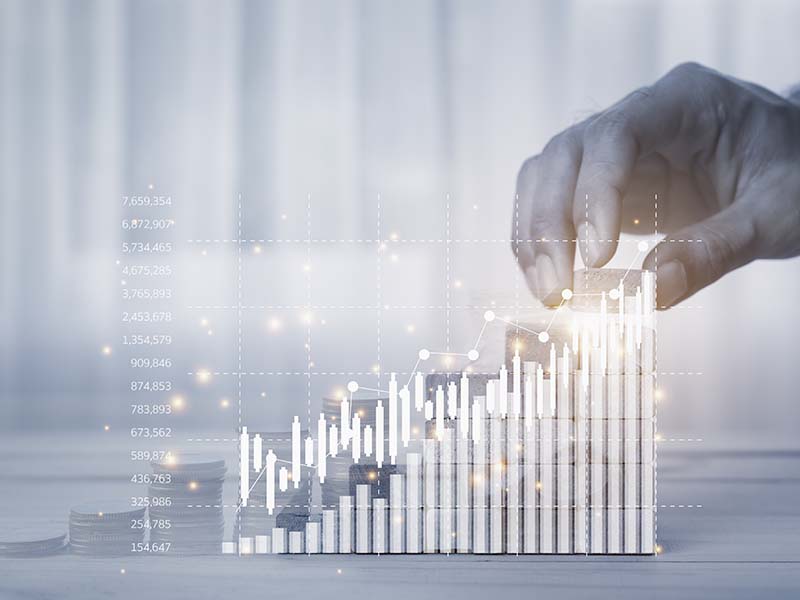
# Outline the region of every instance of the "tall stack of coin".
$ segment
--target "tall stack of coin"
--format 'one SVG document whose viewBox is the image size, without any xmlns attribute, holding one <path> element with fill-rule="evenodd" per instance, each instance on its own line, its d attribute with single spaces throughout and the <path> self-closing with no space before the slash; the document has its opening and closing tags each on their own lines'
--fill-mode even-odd
<svg viewBox="0 0 800 600">
<path fill-rule="evenodd" d="M 98 501 L 79 505 L 71 508 L 69 520 L 69 546 L 72 552 L 79 554 L 104 556 L 129 554 L 134 550 L 137 543 L 143 542 L 145 529 L 144 522 L 146 508 L 132 508 L 129 503 L 117 501 Z"/>
<path fill-rule="evenodd" d="M 224 459 L 193 454 L 171 455 L 164 461 L 151 463 L 156 478 L 149 486 L 150 505 L 148 515 L 151 544 L 169 544 L 167 552 L 177 554 L 215 554 L 220 553 L 224 530 L 222 499 L 223 484 L 226 468 Z"/>
</svg>

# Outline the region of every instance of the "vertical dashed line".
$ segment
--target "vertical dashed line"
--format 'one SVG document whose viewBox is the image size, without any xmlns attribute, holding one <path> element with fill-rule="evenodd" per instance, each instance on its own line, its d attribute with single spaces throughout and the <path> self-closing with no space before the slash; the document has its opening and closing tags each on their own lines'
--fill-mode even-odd
<svg viewBox="0 0 800 600">
<path fill-rule="evenodd" d="M 312 266 L 311 262 L 312 254 L 312 223 L 311 218 L 312 212 L 312 195 L 310 191 L 307 195 L 306 217 L 307 225 L 307 245 L 306 258 L 307 262 L 306 275 L 306 318 L 307 326 L 306 335 L 307 367 L 306 371 L 307 381 L 307 435 L 311 435 L 312 428 L 311 423 L 312 377 L 312 351 L 311 347 L 312 341 L 312 291 L 311 278 Z M 313 476 L 309 475 L 307 479 L 307 510 L 310 516 L 312 501 Z"/>
<path fill-rule="evenodd" d="M 445 300 L 445 309 L 446 313 L 445 324 L 446 330 L 445 334 L 446 340 L 445 339 L 446 352 L 449 353 L 451 349 L 451 325 L 450 321 L 451 317 L 450 291 L 451 283 L 450 256 L 450 244 L 451 240 L 450 219 L 450 194 L 447 192 L 445 200 L 445 269 L 446 273 Z"/>
<path fill-rule="evenodd" d="M 653 431 L 654 437 L 653 443 L 654 447 L 654 466 L 653 470 L 654 484 L 654 498 L 653 502 L 654 524 L 654 548 L 657 554 L 658 532 L 658 446 L 656 441 L 658 428 L 657 422 L 658 412 L 658 402 L 656 398 L 654 402 Z M 658 391 L 658 312 L 654 311 L 653 335 L 654 337 L 654 389 Z M 654 263 L 655 267 L 654 280 L 654 299 L 657 306 L 658 304 L 658 253 L 659 245 L 656 240 L 654 252 Z M 654 193 L 654 236 L 657 241 L 658 233 L 658 194 Z"/>
<path fill-rule="evenodd" d="M 242 194 L 239 193 L 237 199 L 237 418 L 238 432 L 241 433 L 242 429 L 242 375 L 243 369 L 242 334 L 242 319 L 243 315 L 242 300 L 243 277 L 242 262 Z M 238 463 L 238 471 L 241 477 L 242 464 L 241 463 L 241 437 L 237 436 L 239 442 Z M 237 515 L 237 539 L 241 538 L 241 513 Z M 244 499 L 240 498 L 240 505 Z"/>
<path fill-rule="evenodd" d="M 590 553 L 590 537 L 589 532 L 590 522 L 589 517 L 590 495 L 590 487 L 589 466 L 590 454 L 588 441 L 590 424 L 589 413 L 589 399 L 584 389 L 584 421 L 585 425 L 584 436 L 585 438 L 584 445 L 584 547 L 586 556 Z M 585 196 L 585 218 L 587 225 L 589 221 L 588 198 L 588 192 Z M 588 293 L 589 288 L 588 281 L 588 277 L 584 277 L 584 293 Z M 585 242 L 585 255 L 588 256 L 588 227 Z M 582 369 L 587 369 L 588 365 L 582 365 Z M 588 269 L 588 264 L 585 264 L 583 268 Z"/>
<path fill-rule="evenodd" d="M 376 240 L 378 244 L 376 255 L 376 336 L 377 347 L 376 349 L 377 355 L 377 384 L 376 389 L 381 390 L 381 339 L 382 305 L 382 257 L 383 249 L 381 215 L 381 194 L 378 193 L 376 199 Z M 382 478 L 379 473 L 377 480 L 377 495 L 381 496 L 381 482 Z"/>
</svg>

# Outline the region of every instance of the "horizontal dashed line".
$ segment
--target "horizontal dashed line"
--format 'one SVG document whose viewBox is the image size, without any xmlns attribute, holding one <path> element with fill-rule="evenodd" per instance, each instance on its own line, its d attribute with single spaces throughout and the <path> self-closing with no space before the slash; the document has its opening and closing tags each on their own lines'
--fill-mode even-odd
<svg viewBox="0 0 800 600">
<path fill-rule="evenodd" d="M 196 244 L 229 243 L 233 244 L 256 243 L 278 243 L 301 244 L 334 243 L 365 244 L 393 244 L 416 243 L 501 243 L 506 244 L 559 243 L 576 243 L 580 242 L 607 243 L 640 243 L 641 239 L 598 239 L 594 240 L 578 239 L 548 239 L 544 238 L 536 239 L 461 239 L 457 238 L 451 239 L 386 239 L 382 240 L 370 239 L 282 239 L 278 238 L 272 239 L 268 238 L 258 239 L 234 239 L 214 238 L 212 239 L 186 239 L 187 243 Z M 656 241 L 660 243 L 704 243 L 702 239 L 664 239 Z"/>
<path fill-rule="evenodd" d="M 668 442 L 675 443 L 681 442 L 692 443 L 699 443 L 705 440 L 702 438 L 672 438 L 656 439 L 634 438 L 603 438 L 603 442 L 618 442 L 622 443 L 629 441 L 640 442 L 640 441 L 660 443 Z M 188 438 L 184 441 L 191 442 L 197 442 L 210 443 L 214 442 L 227 443 L 239 442 L 239 438 Z M 262 438 L 263 441 L 270 442 L 292 442 L 291 438 Z M 606 421 L 606 418 L 586 418 L 590 421 Z M 410 441 L 423 441 L 430 438 L 410 438 Z M 558 441 L 557 435 L 551 438 L 554 442 Z M 542 442 L 541 438 L 533 440 L 535 442 Z M 341 455 L 345 456 L 347 451 L 343 450 Z M 580 441 L 591 442 L 590 438 Z M 529 441 L 521 437 L 519 441 Z M 570 441 L 576 441 L 572 437 Z M 637 418 L 636 420 L 643 420 Z"/>
<path fill-rule="evenodd" d="M 640 509 L 673 508 L 697 509 L 705 507 L 701 504 L 671 504 L 649 505 L 598 505 L 588 504 L 584 506 L 572 504 L 568 505 L 536 505 L 528 506 L 520 504 L 516 508 L 543 509 L 564 508 L 577 509 L 581 508 L 590 509 Z M 338 505 L 297 504 L 276 504 L 274 508 L 338 508 Z M 194 504 L 190 505 L 185 505 L 186 508 L 240 508 L 240 505 L 228 504 Z M 470 506 L 462 507 L 455 504 L 451 506 L 421 506 L 418 508 L 451 509 L 458 509 L 463 508 L 468 509 L 483 508 L 488 511 L 492 506 L 480 507 Z M 262 504 L 248 504 L 245 508 L 267 508 L 267 506 Z M 499 508 L 515 508 L 512 506 L 504 505 Z M 409 507 L 403 506 L 404 509 Z"/>
<path fill-rule="evenodd" d="M 448 306 L 442 305 L 318 305 L 288 304 L 290 305 L 244 305 L 240 307 L 233 305 L 186 305 L 187 310 L 236 310 L 240 309 L 247 310 L 534 310 L 543 308 L 541 304 L 529 305 L 454 305 Z M 676 306 L 675 309 L 702 309 L 702 306 Z M 660 306 L 661 309 L 671 308 L 668 306 Z"/>
<path fill-rule="evenodd" d="M 301 376 L 376 376 L 376 371 L 363 371 L 359 372 L 347 371 L 334 372 L 322 371 L 221 371 L 203 371 L 199 372 L 189 371 L 185 375 L 194 376 L 200 375 L 207 376 Z M 660 371 L 652 374 L 667 376 L 702 376 L 704 372 L 680 371 Z M 431 372 L 419 371 L 425 374 L 450 375 L 460 375 L 463 371 L 437 371 Z M 484 375 L 488 376 L 497 375 L 497 372 L 483 372 L 471 371 L 469 375 Z M 413 375 L 417 372 L 405 372 L 397 371 L 393 374 L 402 376 Z M 577 371 L 572 371 L 571 375 L 579 375 Z M 633 373 L 637 375 L 642 375 L 642 373 Z"/>
</svg>

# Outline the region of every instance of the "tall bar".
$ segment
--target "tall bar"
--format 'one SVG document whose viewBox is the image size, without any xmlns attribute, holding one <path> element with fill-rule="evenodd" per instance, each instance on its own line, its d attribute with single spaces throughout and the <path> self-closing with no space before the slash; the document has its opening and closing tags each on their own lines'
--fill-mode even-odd
<svg viewBox="0 0 800 600">
<path fill-rule="evenodd" d="M 473 443 L 473 471 L 472 475 L 473 487 L 473 553 L 478 554 L 484 554 L 488 552 L 488 506 L 487 493 L 489 478 L 488 471 L 489 463 L 487 450 L 489 445 L 488 441 L 489 433 L 484 426 L 486 410 L 486 396 L 475 396 L 473 402 L 478 408 L 473 412 L 479 415 L 473 424 L 473 433 L 487 431 Z"/>
<path fill-rule="evenodd" d="M 438 471 L 437 440 L 429 439 L 423 439 L 424 450 L 423 473 L 424 480 L 423 484 L 424 488 L 423 492 L 424 548 L 424 553 L 436 553 L 438 549 L 438 539 L 437 535 L 438 525 Z"/>
<path fill-rule="evenodd" d="M 590 522 L 591 550 L 592 554 L 601 554 L 606 552 L 605 538 L 606 516 L 606 457 L 605 453 L 606 441 L 606 422 L 604 393 L 605 383 L 605 371 L 602 359 L 602 348 L 593 348 L 591 355 L 591 407 L 590 411 L 591 421 L 590 425 L 591 433 L 590 450 L 591 472 L 590 511 L 591 517 Z"/>
<path fill-rule="evenodd" d="M 287 552 L 287 530 L 284 528 L 273 527 L 271 536 L 272 544 L 272 554 L 283 554 Z"/>
<path fill-rule="evenodd" d="M 521 447 L 519 433 L 521 421 L 518 413 L 513 415 L 514 410 L 506 422 L 506 487 L 507 491 L 506 508 L 506 552 L 510 554 L 519 554 L 522 550 L 520 541 L 522 530 L 520 526 L 520 485 L 519 458 Z M 519 380 L 519 373 L 515 373 L 515 380 Z M 515 403 L 518 407 L 518 400 L 512 402 L 512 409 Z M 515 360 L 515 369 L 517 369 L 519 361 Z"/>
<path fill-rule="evenodd" d="M 307 554 L 316 554 L 320 552 L 320 523 L 316 521 L 310 521 L 306 523 L 305 532 L 305 548 Z"/>
<path fill-rule="evenodd" d="M 439 443 L 440 447 L 440 510 L 439 514 L 440 542 L 440 552 L 449 554 L 453 552 L 455 536 L 455 531 L 453 525 L 454 472 L 453 465 L 453 439 L 455 431 L 453 428 L 445 428 L 442 438 Z"/>
<path fill-rule="evenodd" d="M 536 407 L 537 401 L 535 394 L 536 388 L 533 383 L 538 366 L 536 362 L 525 362 L 525 369 L 526 381 L 525 392 L 524 461 L 524 486 L 523 495 L 524 499 L 523 516 L 524 529 L 523 534 L 523 551 L 527 554 L 537 553 L 538 549 L 538 492 L 536 484 L 538 480 L 537 452 L 539 431 Z"/>
<path fill-rule="evenodd" d="M 249 496 L 249 477 L 250 471 L 249 464 L 249 435 L 246 427 L 242 427 L 240 435 L 240 497 L 242 506 L 246 508 Z"/>
<path fill-rule="evenodd" d="M 388 545 L 387 514 L 386 500 L 383 498 L 375 498 L 373 501 L 373 511 L 372 515 L 373 525 L 373 553 L 378 554 L 386 554 Z"/>
<path fill-rule="evenodd" d="M 457 436 L 456 447 L 456 488 L 456 515 L 457 529 L 456 552 L 461 553 L 468 553 L 472 550 L 470 521 L 471 513 L 471 467 L 470 448 L 473 444 L 470 440 Z"/>
<path fill-rule="evenodd" d="M 543 418 L 539 420 L 540 436 L 540 478 L 537 485 L 539 489 L 539 505 L 540 529 L 539 552 L 543 554 L 554 553 L 554 474 L 553 470 L 554 456 L 554 447 L 553 434 L 554 420 L 551 416 L 550 405 L 556 399 L 547 397 L 548 402 L 543 402 L 544 407 Z M 553 386 L 544 386 L 545 396 L 549 396 Z"/>
<path fill-rule="evenodd" d="M 489 553 L 498 554 L 504 552 L 504 516 L 503 512 L 504 501 L 505 479 L 504 425 L 505 421 L 497 411 L 492 416 L 490 423 L 490 521 Z"/>
<path fill-rule="evenodd" d="M 635 298 L 625 297 L 626 325 L 624 337 L 625 348 L 624 363 L 624 488 L 624 552 L 629 554 L 639 552 L 639 471 L 640 467 L 639 460 L 639 381 L 636 336 L 636 327 Z"/>
<path fill-rule="evenodd" d="M 608 347 L 607 400 L 608 417 L 606 438 L 608 446 L 607 461 L 607 553 L 616 554 L 622 551 L 622 542 L 621 506 L 622 502 L 621 457 L 622 420 L 619 327 L 614 319 L 609 319 Z"/>
<path fill-rule="evenodd" d="M 368 484 L 358 484 L 356 487 L 356 553 L 365 554 L 371 552 L 370 543 L 370 535 L 371 531 L 370 516 L 371 500 L 370 496 L 371 486 Z"/>
<path fill-rule="evenodd" d="M 405 487 L 404 475 L 400 474 L 390 474 L 390 553 L 399 554 L 405 551 L 404 535 L 405 529 L 404 515 L 405 509 L 404 489 Z"/>
<path fill-rule="evenodd" d="M 556 505 L 557 525 L 557 553 L 572 553 L 572 529 L 573 501 L 572 497 L 574 472 L 572 456 L 572 437 L 571 433 L 572 417 L 572 408 L 569 351 L 565 343 L 563 350 L 563 356 L 560 360 L 557 385 L 557 497 Z"/>
<path fill-rule="evenodd" d="M 353 496 L 340 496 L 339 501 L 339 545 L 338 552 L 341 554 L 348 554 L 353 552 Z"/>
<path fill-rule="evenodd" d="M 406 457 L 407 465 L 406 484 L 407 488 L 406 495 L 406 553 L 420 553 L 422 549 L 422 538 L 421 517 L 422 513 L 421 482 L 421 455 L 417 453 L 408 453 Z"/>
<path fill-rule="evenodd" d="M 332 509 L 324 509 L 322 512 L 322 527 L 323 531 L 322 540 L 322 552 L 326 554 L 335 553 L 337 552 L 337 547 L 336 542 L 338 538 L 336 528 L 336 511 Z"/>
</svg>

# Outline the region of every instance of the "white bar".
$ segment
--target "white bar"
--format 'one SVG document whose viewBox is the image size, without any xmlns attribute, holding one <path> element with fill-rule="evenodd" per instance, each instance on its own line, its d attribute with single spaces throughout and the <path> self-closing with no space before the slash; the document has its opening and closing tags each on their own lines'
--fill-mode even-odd
<svg viewBox="0 0 800 600">
<path fill-rule="evenodd" d="M 533 420 L 531 428 L 526 427 L 524 434 L 525 439 L 524 456 L 524 503 L 523 516 L 524 524 L 523 549 L 526 554 L 532 554 L 538 551 L 537 537 L 538 531 L 538 514 L 537 465 L 537 448 L 538 444 L 537 437 L 538 433 L 536 425 L 537 421 Z"/>
<path fill-rule="evenodd" d="M 460 553 L 469 553 L 471 549 L 470 522 L 471 501 L 470 470 L 470 450 L 471 444 L 468 439 L 458 439 L 456 443 L 457 449 L 457 475 L 456 479 L 457 493 L 456 514 L 457 528 L 457 537 L 456 550 Z"/>
<path fill-rule="evenodd" d="M 305 549 L 307 554 L 316 554 L 320 552 L 320 523 L 315 521 L 306 522 L 305 535 Z"/>
<path fill-rule="evenodd" d="M 557 362 L 557 357 L 554 343 L 551 343 L 550 358 L 550 368 L 549 391 L 550 409 L 549 416 L 556 417 L 557 382 L 557 375 L 558 369 Z"/>
<path fill-rule="evenodd" d="M 286 467 L 282 466 L 279 470 L 279 488 L 281 492 L 285 492 L 288 488 L 288 471 Z"/>
<path fill-rule="evenodd" d="M 256 535 L 255 538 L 255 554 L 269 554 L 271 550 L 271 537 L 266 535 Z"/>
<path fill-rule="evenodd" d="M 458 395 L 456 383 L 452 381 L 448 383 L 447 392 L 447 410 L 448 418 L 452 420 L 456 419 L 458 412 Z"/>
<path fill-rule="evenodd" d="M 504 465 L 504 450 L 503 429 L 504 421 L 499 414 L 494 414 L 490 422 L 491 439 L 490 444 L 490 500 L 491 504 L 490 515 L 489 553 L 498 554 L 504 551 L 503 535 L 504 531 L 503 514 L 503 493 L 505 486 L 503 463 Z"/>
<path fill-rule="evenodd" d="M 572 498 L 574 469 L 572 458 L 572 445 L 570 427 L 572 420 L 570 373 L 570 354 L 566 343 L 563 348 L 563 356 L 559 367 L 557 393 L 557 500 L 556 504 L 557 526 L 557 553 L 571 553 L 573 502 Z"/>
<path fill-rule="evenodd" d="M 437 441 L 432 439 L 423 439 L 424 455 L 423 465 L 424 487 L 423 517 L 424 521 L 424 553 L 435 553 L 438 549 L 437 531 L 438 479 L 437 448 Z"/>
<path fill-rule="evenodd" d="M 439 385 L 435 394 L 435 422 L 436 438 L 440 440 L 444 429 L 444 392 L 442 386 Z"/>
<path fill-rule="evenodd" d="M 498 406 L 501 417 L 505 418 L 508 413 L 508 373 L 505 365 L 501 365 L 499 373 L 499 386 L 497 390 L 498 398 L 499 401 Z"/>
<path fill-rule="evenodd" d="M 443 437 L 440 441 L 440 541 L 440 552 L 449 554 L 453 552 L 455 531 L 453 524 L 453 439 L 454 429 L 446 428 L 443 433 Z"/>
<path fill-rule="evenodd" d="M 548 416 L 539 421 L 541 439 L 540 444 L 540 478 L 539 482 L 540 492 L 539 497 L 540 507 L 539 511 L 540 517 L 540 553 L 545 554 L 554 552 L 554 525 L 553 521 L 554 513 L 554 488 L 553 465 L 553 430 L 554 420 Z"/>
<path fill-rule="evenodd" d="M 368 457 L 372 456 L 373 437 L 372 428 L 369 424 L 364 427 L 364 434 L 363 445 L 364 455 Z"/>
<path fill-rule="evenodd" d="M 520 420 L 516 417 L 506 420 L 506 488 L 507 492 L 506 509 L 506 552 L 510 554 L 519 554 L 522 550 L 520 542 L 521 537 L 520 516 L 520 486 L 519 460 L 521 445 L 519 433 Z"/>
<path fill-rule="evenodd" d="M 534 426 L 536 417 L 535 408 L 535 401 L 533 380 L 530 374 L 526 374 L 524 384 L 524 411 L 525 427 L 528 431 Z"/>
<path fill-rule="evenodd" d="M 535 396 L 536 400 L 536 413 L 539 419 L 543 418 L 544 412 L 544 377 L 543 379 L 544 371 L 542 365 L 538 364 L 536 370 L 536 392 Z"/>
<path fill-rule="evenodd" d="M 478 435 L 475 440 L 473 450 L 473 550 L 474 554 L 484 554 L 488 552 L 487 541 L 488 522 L 487 506 L 488 460 L 487 453 L 488 441 Z M 478 417 L 473 417 L 473 436 L 481 431 L 485 413 L 486 398 L 482 396 L 476 396 L 473 400 L 473 415 L 477 413 Z"/>
<path fill-rule="evenodd" d="M 415 375 L 415 395 L 414 393 L 415 407 L 417 412 L 421 411 L 424 405 L 425 400 L 424 385 L 424 379 L 422 373 L 418 372 Z"/>
<path fill-rule="evenodd" d="M 516 349 L 512 362 L 512 376 L 513 380 L 512 401 L 512 415 L 517 418 L 521 415 L 521 397 L 522 393 L 521 384 L 521 358 L 520 360 L 518 349 Z"/>
<path fill-rule="evenodd" d="M 351 418 L 350 413 L 350 403 L 346 397 L 342 399 L 340 411 L 340 421 L 341 425 L 340 436 L 341 445 L 342 449 L 346 449 L 349 445 L 350 433 L 349 427 Z"/>
<path fill-rule="evenodd" d="M 356 487 L 356 553 L 365 554 L 370 552 L 370 510 L 371 506 L 370 493 L 370 484 L 358 484 Z"/>
<path fill-rule="evenodd" d="M 434 406 L 432 401 L 428 400 L 424 404 L 424 416 L 425 420 L 429 421 L 434 418 Z"/>
<path fill-rule="evenodd" d="M 314 441 L 310 434 L 306 437 L 304 445 L 305 455 L 305 465 L 309 467 L 314 466 Z M 293 476 L 294 479 L 294 473 Z"/>
<path fill-rule="evenodd" d="M 462 439 L 468 439 L 469 435 L 469 423 L 470 419 L 469 408 L 469 379 L 465 373 L 463 372 L 460 383 L 460 400 L 459 423 L 459 427 Z"/>
<path fill-rule="evenodd" d="M 607 433 L 608 453 L 607 480 L 608 486 L 607 507 L 607 553 L 616 554 L 621 552 L 622 527 L 621 522 L 621 455 L 622 421 L 620 361 L 619 336 L 619 329 L 615 320 L 609 319 L 608 346 L 607 402 L 608 408 Z"/>
<path fill-rule="evenodd" d="M 324 483 L 327 472 L 327 442 L 326 440 L 327 426 L 324 413 L 320 413 L 317 430 L 318 438 L 317 442 L 318 454 L 317 460 L 318 470 L 317 474 L 319 478 L 320 483 Z"/>
<path fill-rule="evenodd" d="M 301 451 L 300 428 L 299 416 L 294 416 L 291 429 L 292 433 L 292 476 L 293 484 L 296 489 L 298 488 L 301 480 Z"/>
<path fill-rule="evenodd" d="M 262 468 L 262 438 L 260 434 L 255 434 L 253 442 L 253 467 L 256 472 L 260 472 Z"/>
<path fill-rule="evenodd" d="M 274 527 L 271 535 L 272 543 L 272 554 L 283 554 L 287 552 L 286 540 L 287 536 L 287 532 L 285 528 L 280 528 Z"/>
<path fill-rule="evenodd" d="M 289 554 L 303 554 L 303 532 L 297 531 L 289 531 Z"/>
<path fill-rule="evenodd" d="M 396 464 L 396 460 L 398 452 L 398 394 L 396 376 L 391 372 L 389 386 L 389 455 L 391 464 Z"/>
<path fill-rule="evenodd" d="M 398 554 L 405 552 L 404 533 L 405 529 L 404 516 L 405 501 L 404 500 L 404 493 L 405 483 L 403 474 L 390 474 L 390 553 Z"/>
<path fill-rule="evenodd" d="M 249 435 L 247 431 L 247 427 L 242 427 L 240 438 L 240 493 L 241 505 L 246 507 L 249 496 L 249 491 L 250 487 L 249 482 Z"/>
<path fill-rule="evenodd" d="M 605 379 L 604 374 L 605 368 L 602 348 L 593 348 L 591 355 L 591 381 L 590 385 L 591 401 L 590 417 L 591 439 L 591 500 L 590 504 L 591 522 L 590 532 L 591 538 L 591 547 L 590 551 L 594 554 L 605 554 L 605 522 L 606 518 L 605 497 L 606 490 L 605 453 L 606 434 L 605 429 L 605 404 L 604 397 Z"/>
<path fill-rule="evenodd" d="M 486 389 L 485 404 L 486 414 L 493 415 L 495 411 L 496 405 L 495 399 L 496 391 L 495 385 L 498 381 L 490 379 L 486 383 Z"/>
<path fill-rule="evenodd" d="M 584 554 L 588 552 L 587 505 L 588 488 L 587 483 L 587 405 L 588 387 L 582 383 L 589 368 L 587 362 L 581 362 L 581 368 L 575 375 L 573 379 L 573 393 L 575 400 L 575 428 L 574 456 L 575 472 L 574 505 L 573 552 Z"/>
<path fill-rule="evenodd" d="M 360 415 L 357 413 L 352 416 L 351 437 L 351 449 L 353 462 L 357 464 L 359 462 L 361 455 L 361 422 Z"/>
<path fill-rule="evenodd" d="M 624 448 L 624 513 L 625 517 L 624 532 L 624 552 L 630 554 L 639 552 L 639 468 L 639 387 L 640 377 L 638 371 L 636 332 L 635 298 L 626 297 L 627 324 L 625 332 L 624 415 L 624 433 L 625 437 Z"/>
<path fill-rule="evenodd" d="M 387 542 L 387 532 L 386 521 L 387 519 L 386 500 L 382 498 L 375 498 L 373 501 L 373 553 L 378 554 L 386 554 L 388 545 Z"/>
<path fill-rule="evenodd" d="M 336 424 L 331 424 L 329 431 L 329 452 L 332 457 L 336 457 L 338 453 L 339 440 L 338 435 L 338 429 Z"/>
<path fill-rule="evenodd" d="M 277 460 L 276 456 L 270 448 L 265 459 L 266 465 L 265 479 L 266 493 L 266 507 L 269 515 L 272 515 L 275 507 L 275 467 Z"/>
<path fill-rule="evenodd" d="M 254 554 L 254 539 L 251 537 L 240 537 L 238 547 L 239 551 L 239 555 L 250 555 Z"/>
<path fill-rule="evenodd" d="M 339 501 L 339 545 L 338 552 L 341 554 L 350 554 L 353 550 L 353 496 L 340 496 Z"/>
<path fill-rule="evenodd" d="M 407 472 L 406 483 L 407 487 L 406 498 L 407 507 L 406 522 L 406 553 L 418 553 L 422 550 L 421 509 L 422 501 L 420 492 L 421 490 L 421 455 L 417 453 L 408 453 L 406 458 L 407 462 Z"/>
<path fill-rule="evenodd" d="M 323 537 L 322 552 L 327 554 L 336 553 L 337 550 L 336 545 L 337 538 L 336 523 L 336 511 L 332 509 L 324 509 L 322 512 L 322 523 Z"/>
<path fill-rule="evenodd" d="M 378 468 L 382 468 L 384 461 L 384 409 L 382 401 L 378 399 L 376 409 L 376 427 L 375 450 L 375 457 Z"/>
<path fill-rule="evenodd" d="M 229 542 L 223 541 L 221 546 L 221 550 L 222 554 L 237 554 L 237 546 L 236 542 Z"/>
<path fill-rule="evenodd" d="M 407 386 L 404 386 L 400 392 L 401 408 L 401 427 L 403 446 L 408 447 L 410 439 L 410 393 Z"/>
</svg>

